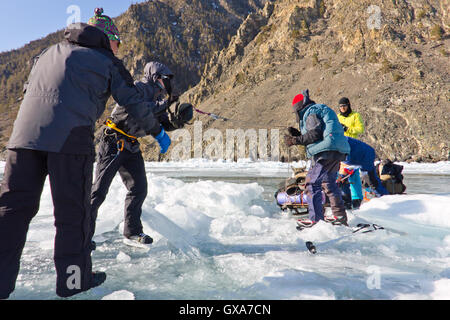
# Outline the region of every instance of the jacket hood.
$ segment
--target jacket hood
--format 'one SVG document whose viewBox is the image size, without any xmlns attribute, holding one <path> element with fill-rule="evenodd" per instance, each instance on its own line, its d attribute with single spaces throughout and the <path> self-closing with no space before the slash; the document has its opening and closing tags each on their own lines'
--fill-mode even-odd
<svg viewBox="0 0 450 320">
<path fill-rule="evenodd" d="M 167 76 L 172 79 L 174 75 L 169 68 L 165 65 L 161 63 L 152 61 L 152 62 L 147 63 L 145 67 L 144 68 L 144 76 L 142 80 L 144 82 L 150 82 L 148 81 L 156 82 L 159 76 Z"/>
<path fill-rule="evenodd" d="M 95 48 L 99 48 L 106 49 L 112 52 L 111 49 L 109 40 L 105 33 L 93 26 L 83 23 L 75 23 L 68 26 L 65 31 L 64 35 L 66 40 L 70 42 L 84 47 Z"/>
<path fill-rule="evenodd" d="M 315 102 L 310 99 L 309 93 L 309 89 L 305 89 L 307 90 L 303 90 L 302 93 L 304 97 L 303 102 L 302 100 L 303 108 L 305 108 L 310 105 L 313 104 L 315 104 Z"/>
<path fill-rule="evenodd" d="M 307 90 L 302 90 L 303 100 L 298 102 L 293 106 L 296 116 L 298 122 L 300 121 L 301 117 L 301 113 L 306 110 L 307 107 L 316 103 L 310 99 L 309 94 L 309 89 L 305 89 Z"/>
</svg>

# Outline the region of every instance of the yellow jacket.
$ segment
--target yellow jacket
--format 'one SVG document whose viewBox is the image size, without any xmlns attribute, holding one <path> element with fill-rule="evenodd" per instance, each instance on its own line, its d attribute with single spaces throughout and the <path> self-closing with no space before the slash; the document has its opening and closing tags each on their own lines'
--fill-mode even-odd
<svg viewBox="0 0 450 320">
<path fill-rule="evenodd" d="M 352 112 L 346 117 L 340 114 L 338 114 L 338 118 L 340 123 L 344 125 L 348 128 L 345 132 L 345 136 L 348 136 L 353 138 L 357 138 L 360 134 L 364 133 L 364 125 L 360 114 L 356 112 Z"/>
</svg>

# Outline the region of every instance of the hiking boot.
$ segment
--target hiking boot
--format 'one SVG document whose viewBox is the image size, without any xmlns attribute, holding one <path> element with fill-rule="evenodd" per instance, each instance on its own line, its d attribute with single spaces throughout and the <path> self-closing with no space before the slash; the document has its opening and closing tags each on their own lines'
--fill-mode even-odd
<svg viewBox="0 0 450 320">
<path fill-rule="evenodd" d="M 146 244 L 150 244 L 154 241 L 153 240 L 150 236 L 145 234 L 146 233 L 140 233 L 139 235 L 135 235 L 128 237 L 127 238 L 131 240 L 135 241 L 139 243 Z"/>
<path fill-rule="evenodd" d="M 352 201 L 352 205 L 353 209 L 359 209 L 362 201 L 361 199 L 355 199 L 353 200 Z"/>
<path fill-rule="evenodd" d="M 345 209 L 352 209 L 352 202 L 346 201 L 345 200 L 344 205 Z"/>
<path fill-rule="evenodd" d="M 325 222 L 330 223 L 334 225 L 343 225 L 348 226 L 347 221 L 347 217 L 345 216 L 339 216 L 332 215 L 328 216 L 325 216 L 324 219 Z"/>
<path fill-rule="evenodd" d="M 106 274 L 105 272 L 95 271 L 91 273 L 93 274 L 92 275 L 91 288 L 92 288 L 96 287 L 102 284 L 106 279 Z"/>
<path fill-rule="evenodd" d="M 317 223 L 307 218 L 297 219 L 297 229 L 301 230 L 302 229 L 306 228 L 310 228 L 316 224 Z"/>
</svg>

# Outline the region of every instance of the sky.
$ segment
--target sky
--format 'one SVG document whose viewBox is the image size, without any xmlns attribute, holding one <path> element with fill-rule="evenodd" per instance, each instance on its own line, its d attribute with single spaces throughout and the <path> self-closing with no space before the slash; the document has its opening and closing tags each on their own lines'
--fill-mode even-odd
<svg viewBox="0 0 450 320">
<path fill-rule="evenodd" d="M 31 41 L 42 38 L 51 33 L 65 28 L 68 23 L 81 21 L 86 22 L 93 14 L 95 7 L 102 7 L 104 10 L 104 14 L 114 18 L 127 10 L 131 4 L 145 2 L 145 0 L 39 0 L 35 1 L 31 0 L 0 0 L 0 52 L 7 51 L 20 48 Z"/>
</svg>

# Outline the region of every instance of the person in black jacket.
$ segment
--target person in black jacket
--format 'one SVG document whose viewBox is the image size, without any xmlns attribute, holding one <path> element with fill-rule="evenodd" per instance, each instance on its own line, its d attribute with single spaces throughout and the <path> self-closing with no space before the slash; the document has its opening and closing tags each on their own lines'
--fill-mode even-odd
<svg viewBox="0 0 450 320">
<path fill-rule="evenodd" d="M 37 214 L 44 183 L 48 174 L 53 200 L 56 232 L 54 251 L 54 260 L 56 271 L 56 294 L 64 298 L 90 289 L 105 281 L 106 273 L 92 271 L 91 253 L 94 248 L 92 240 L 92 219 L 90 205 L 94 151 L 93 133 L 96 121 L 104 111 L 107 100 L 111 96 L 133 116 L 147 133 L 156 137 L 162 132 L 160 124 L 153 114 L 142 93 L 134 86 L 133 79 L 120 60 L 115 57 L 112 47 L 117 48 L 120 40 L 118 33 L 116 41 L 109 39 L 107 33 L 94 26 L 81 23 L 69 25 L 65 31 L 65 40 L 46 49 L 34 63 L 25 88 L 25 94 L 18 113 L 9 142 L 4 175 L 0 191 L 0 299 L 6 299 L 14 289 L 20 266 L 20 259 L 31 219 Z M 114 33 L 111 20 L 106 29 Z"/>
<path fill-rule="evenodd" d="M 129 115 L 126 108 L 116 105 L 103 130 L 98 147 L 96 171 L 91 200 L 93 217 L 97 217 L 99 207 L 104 202 L 109 188 L 117 172 L 118 172 L 128 191 L 125 201 L 124 226 L 123 233 L 126 239 L 149 245 L 153 240 L 150 236 L 144 233 L 141 221 L 142 206 L 147 194 L 147 183 L 144 160 L 140 149 L 140 145 L 137 139 L 147 134 L 133 117 Z M 168 109 L 171 103 L 175 102 L 179 99 L 172 93 L 172 86 L 171 82 L 174 75 L 168 67 L 158 62 L 150 62 L 145 65 L 143 79 L 135 84 L 144 95 L 146 100 L 150 103 L 153 113 L 157 118 L 165 131 L 172 131 L 181 127 L 193 117 L 193 107 L 188 104 L 181 104 L 182 111 L 177 114 L 185 116 L 182 122 L 177 122 L 172 116 L 169 120 Z M 168 149 L 163 147 L 160 153 L 165 153 Z M 168 95 L 168 99 L 163 98 Z"/>
</svg>

